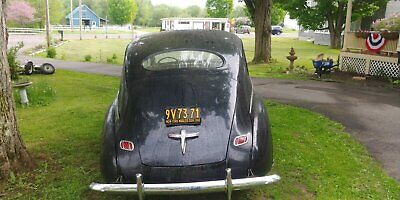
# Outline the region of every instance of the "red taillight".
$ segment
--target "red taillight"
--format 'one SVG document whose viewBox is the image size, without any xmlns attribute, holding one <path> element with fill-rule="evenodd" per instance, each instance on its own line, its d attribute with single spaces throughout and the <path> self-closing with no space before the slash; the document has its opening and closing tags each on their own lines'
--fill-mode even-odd
<svg viewBox="0 0 400 200">
<path fill-rule="evenodd" d="M 241 135 L 243 136 L 239 136 L 235 137 L 234 141 L 234 145 L 236 146 L 240 146 L 246 144 L 248 141 L 248 135 Z"/>
<path fill-rule="evenodd" d="M 129 141 L 121 140 L 120 143 L 120 148 L 123 150 L 129 151 L 133 151 L 134 150 L 134 146 L 133 142 Z"/>
</svg>

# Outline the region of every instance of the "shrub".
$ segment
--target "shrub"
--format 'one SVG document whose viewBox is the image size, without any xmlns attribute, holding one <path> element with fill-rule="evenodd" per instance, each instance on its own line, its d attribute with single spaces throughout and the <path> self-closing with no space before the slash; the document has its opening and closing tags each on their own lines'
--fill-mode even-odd
<svg viewBox="0 0 400 200">
<path fill-rule="evenodd" d="M 46 82 L 41 81 L 43 82 L 34 82 L 31 86 L 27 87 L 27 93 L 29 101 L 29 106 L 46 106 L 50 104 L 55 99 L 56 95 L 56 93 L 52 87 Z M 14 90 L 14 95 L 15 101 L 19 106 L 20 104 L 20 96 L 18 90 Z"/>
<path fill-rule="evenodd" d="M 23 42 L 19 42 L 17 45 L 12 47 L 7 50 L 7 59 L 10 67 L 11 75 L 11 79 L 14 80 L 18 80 L 18 69 L 20 65 L 16 58 L 17 56 L 18 51 L 24 46 Z"/>
<path fill-rule="evenodd" d="M 114 63 L 114 59 L 110 58 L 107 58 L 107 63 Z"/>
<path fill-rule="evenodd" d="M 56 49 L 53 47 L 49 47 L 46 52 L 47 53 L 47 57 L 50 58 L 55 58 L 56 56 Z"/>
<path fill-rule="evenodd" d="M 114 53 L 111 58 L 108 58 L 106 59 L 107 63 L 113 64 L 117 63 L 117 55 Z"/>
<path fill-rule="evenodd" d="M 383 30 L 381 29 L 392 31 L 400 31 L 400 14 L 393 16 L 389 18 L 384 19 L 376 21 L 373 25 L 373 28 L 376 30 Z"/>
<path fill-rule="evenodd" d="M 398 80 L 396 80 L 392 81 L 392 84 L 396 86 L 400 86 L 400 79 Z"/>
<path fill-rule="evenodd" d="M 85 54 L 84 59 L 86 62 L 90 62 L 92 58 L 92 56 L 90 55 L 86 55 Z"/>
</svg>

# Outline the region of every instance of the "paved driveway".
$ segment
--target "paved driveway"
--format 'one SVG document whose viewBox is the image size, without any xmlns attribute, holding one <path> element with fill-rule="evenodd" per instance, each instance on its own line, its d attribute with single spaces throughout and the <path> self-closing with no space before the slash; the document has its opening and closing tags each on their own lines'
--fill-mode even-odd
<svg viewBox="0 0 400 200">
<path fill-rule="evenodd" d="M 348 132 L 364 145 L 373 156 L 382 163 L 383 167 L 391 176 L 400 181 L 400 90 L 383 88 L 358 86 L 339 83 L 332 83 L 317 81 L 298 81 L 271 79 L 253 78 L 256 93 L 267 99 L 271 99 L 290 104 L 310 109 L 310 110 L 324 114 L 330 118 L 343 124 Z M 121 72 L 121 67 L 107 64 L 74 62 L 54 60 L 39 58 L 33 58 L 35 63 L 50 62 L 54 64 L 56 68 L 72 70 L 82 72 L 119 76 Z M 29 59 L 29 57 L 19 57 L 20 60 L 24 60 Z"/>
<path fill-rule="evenodd" d="M 357 86 L 338 83 L 331 83 L 316 81 L 294 81 L 270 79 L 263 79 L 253 78 L 255 86 L 256 93 L 267 99 L 273 99 L 282 102 L 310 109 L 310 110 L 324 114 L 330 118 L 343 124 L 348 132 L 364 145 L 373 156 L 382 163 L 383 167 L 391 176 L 400 181 L 400 90 L 396 90 L 383 88 Z"/>
</svg>

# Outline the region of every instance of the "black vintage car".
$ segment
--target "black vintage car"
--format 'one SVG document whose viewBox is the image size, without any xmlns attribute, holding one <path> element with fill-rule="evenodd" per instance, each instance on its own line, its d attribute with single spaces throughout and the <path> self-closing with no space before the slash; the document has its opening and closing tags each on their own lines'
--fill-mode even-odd
<svg viewBox="0 0 400 200">
<path fill-rule="evenodd" d="M 233 34 L 221 31 L 175 31 L 153 34 L 144 36 L 128 45 L 126 51 L 119 93 L 107 112 L 103 132 L 103 144 L 101 156 L 101 168 L 106 184 L 94 183 L 90 185 L 91 189 L 104 192 L 118 192 L 137 193 L 140 199 L 146 194 L 193 193 L 225 191 L 229 200 L 233 191 L 276 182 L 281 178 L 277 175 L 266 176 L 273 164 L 272 139 L 267 113 L 262 100 L 254 95 L 252 83 L 248 73 L 246 59 L 241 40 Z"/>
</svg>

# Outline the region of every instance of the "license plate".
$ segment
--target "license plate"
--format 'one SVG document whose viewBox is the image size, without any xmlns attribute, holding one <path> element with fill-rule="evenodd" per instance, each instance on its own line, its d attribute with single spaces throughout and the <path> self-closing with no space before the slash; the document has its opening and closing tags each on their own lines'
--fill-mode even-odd
<svg viewBox="0 0 400 200">
<path fill-rule="evenodd" d="M 201 123 L 201 119 L 200 108 L 196 107 L 179 107 L 177 108 L 166 108 L 165 111 L 165 123 L 167 126 L 180 125 L 198 125 Z"/>
</svg>

